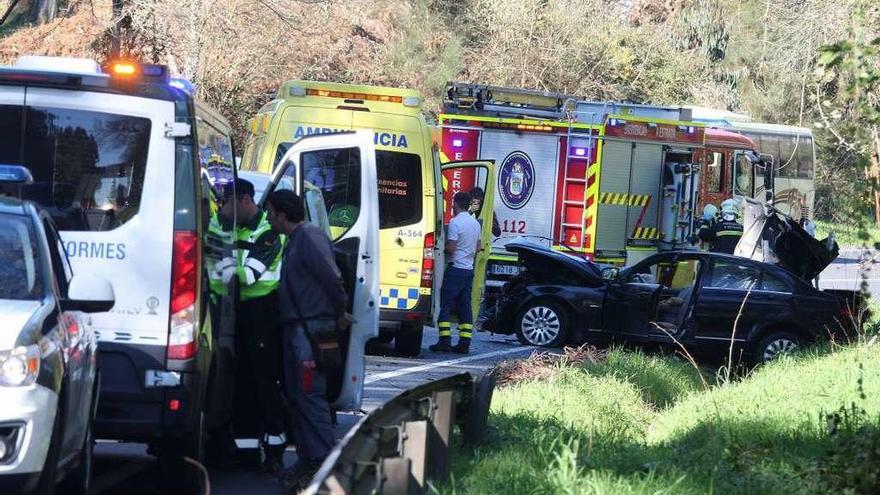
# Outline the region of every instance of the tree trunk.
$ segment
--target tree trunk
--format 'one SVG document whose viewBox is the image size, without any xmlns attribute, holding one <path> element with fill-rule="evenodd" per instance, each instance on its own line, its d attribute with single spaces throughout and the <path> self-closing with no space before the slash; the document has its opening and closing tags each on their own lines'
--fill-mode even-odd
<svg viewBox="0 0 880 495">
<path fill-rule="evenodd" d="M 39 24 L 44 24 L 53 21 L 57 15 L 58 7 L 58 0 L 31 0 L 30 19 L 29 19 L 32 23 Z"/>
</svg>

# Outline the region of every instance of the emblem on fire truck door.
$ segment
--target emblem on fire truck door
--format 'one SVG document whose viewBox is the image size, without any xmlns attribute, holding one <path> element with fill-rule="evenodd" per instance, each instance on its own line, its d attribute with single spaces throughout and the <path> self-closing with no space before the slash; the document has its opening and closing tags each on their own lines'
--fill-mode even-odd
<svg viewBox="0 0 880 495">
<path fill-rule="evenodd" d="M 500 197 L 506 206 L 514 210 L 522 208 L 529 200 L 534 189 L 535 177 L 535 169 L 529 156 L 522 151 L 514 151 L 503 160 L 500 167 L 498 177 L 498 186 Z"/>
</svg>

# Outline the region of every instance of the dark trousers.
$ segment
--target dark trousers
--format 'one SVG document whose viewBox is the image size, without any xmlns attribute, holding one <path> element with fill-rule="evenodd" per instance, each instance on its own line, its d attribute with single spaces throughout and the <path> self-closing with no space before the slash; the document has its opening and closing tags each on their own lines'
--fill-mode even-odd
<svg viewBox="0 0 880 495">
<path fill-rule="evenodd" d="M 473 319 L 471 302 L 474 271 L 450 266 L 445 270 L 441 292 L 441 307 L 438 317 L 438 326 L 440 338 L 451 336 L 451 315 L 456 314 L 458 321 L 459 338 L 472 338 Z"/>
<path fill-rule="evenodd" d="M 281 371 L 281 344 L 280 327 L 278 319 L 279 305 L 277 291 L 269 295 L 240 302 L 237 308 L 236 321 L 236 392 L 235 396 L 236 418 L 251 418 L 256 422 L 263 444 L 276 446 L 286 444 L 284 435 L 285 427 L 285 411 L 280 387 Z"/>
<path fill-rule="evenodd" d="M 304 461 L 321 462 L 327 457 L 335 444 L 333 429 L 327 395 L 327 377 L 325 372 L 317 368 L 312 348 L 305 334 L 302 324 L 284 324 L 284 370 L 287 401 L 291 417 L 298 457 Z M 334 320 L 315 320 L 306 322 L 310 329 L 317 330 L 317 326 L 336 325 Z"/>
</svg>

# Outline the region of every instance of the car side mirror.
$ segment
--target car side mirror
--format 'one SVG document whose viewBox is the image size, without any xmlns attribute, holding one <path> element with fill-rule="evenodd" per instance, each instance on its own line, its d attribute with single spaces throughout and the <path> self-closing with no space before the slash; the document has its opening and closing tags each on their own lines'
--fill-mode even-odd
<svg viewBox="0 0 880 495">
<path fill-rule="evenodd" d="M 101 277 L 80 274 L 73 276 L 69 284 L 67 297 L 61 301 L 61 311 L 79 311 L 89 313 L 108 312 L 115 304 L 115 294 L 112 284 L 107 280 Z"/>
<path fill-rule="evenodd" d="M 603 279 L 611 281 L 617 280 L 619 276 L 620 269 L 617 267 L 607 267 L 602 269 L 602 275 Z"/>
</svg>

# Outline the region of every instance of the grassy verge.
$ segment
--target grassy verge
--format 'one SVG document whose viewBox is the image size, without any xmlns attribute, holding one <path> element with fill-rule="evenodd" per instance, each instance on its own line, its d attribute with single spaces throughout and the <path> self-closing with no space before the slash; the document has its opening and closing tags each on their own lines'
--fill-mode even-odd
<svg viewBox="0 0 880 495">
<path fill-rule="evenodd" d="M 880 228 L 873 226 L 868 226 L 863 230 L 854 225 L 837 224 L 835 223 L 816 220 L 816 239 L 824 239 L 833 231 L 840 247 L 873 247 L 880 242 Z"/>
<path fill-rule="evenodd" d="M 604 361 L 555 367 L 551 376 L 499 388 L 493 398 L 490 442 L 473 454 L 459 456 L 455 461 L 453 482 L 437 490 L 443 493 L 579 494 L 584 493 L 632 494 L 701 493 L 826 493 L 830 492 L 875 493 L 880 487 L 880 434 L 876 428 L 880 417 L 880 346 L 859 345 L 833 353 L 815 350 L 765 366 L 741 381 L 706 387 L 689 364 L 663 357 L 612 350 Z"/>
</svg>

